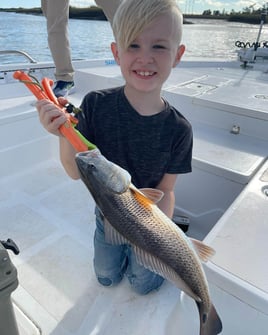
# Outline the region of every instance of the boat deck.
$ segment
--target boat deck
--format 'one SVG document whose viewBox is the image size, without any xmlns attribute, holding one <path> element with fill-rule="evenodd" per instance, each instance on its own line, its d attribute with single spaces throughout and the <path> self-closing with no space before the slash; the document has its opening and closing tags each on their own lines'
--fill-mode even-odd
<svg viewBox="0 0 268 335">
<path fill-rule="evenodd" d="M 23 85 L 12 80 L 12 68 L 0 78 L 1 93 L 0 118 L 0 223 L 1 239 L 12 238 L 18 245 L 21 251 L 18 256 L 10 255 L 18 271 L 20 285 L 12 295 L 21 335 L 138 335 L 142 334 L 151 335 L 193 335 L 199 333 L 198 316 L 194 303 L 168 282 L 164 283 L 160 290 L 143 297 L 132 292 L 126 279 L 115 288 L 105 288 L 97 283 L 92 266 L 94 223 L 94 202 L 82 182 L 71 180 L 64 172 L 59 161 L 57 139 L 45 132 L 40 126 L 34 106 L 34 98 Z M 189 234 L 202 239 L 208 234 L 207 241 L 218 251 L 206 267 L 213 301 L 223 321 L 223 335 L 266 335 L 268 323 L 267 271 L 267 244 L 265 240 L 268 222 L 266 187 L 268 183 L 266 173 L 268 149 L 268 103 L 267 92 L 268 74 L 264 71 L 241 70 L 237 62 L 226 67 L 224 62 L 215 64 L 194 62 L 182 64 L 182 68 L 175 68 L 162 93 L 193 123 L 195 141 L 194 148 L 193 173 L 179 178 L 176 194 L 176 214 L 183 214 L 191 219 Z M 76 65 L 76 92 L 69 100 L 78 106 L 87 91 L 123 84 L 123 80 L 118 67 L 109 61 L 95 61 L 89 66 L 82 62 Z M 240 127 L 237 134 L 233 132 L 234 125 Z M 256 242 L 250 247 L 248 236 Z M 241 266 L 237 268 L 237 259 Z"/>
<path fill-rule="evenodd" d="M 179 298 L 179 291 L 168 283 L 164 284 L 160 291 L 145 297 L 138 296 L 130 290 L 126 279 L 117 288 L 105 288 L 98 284 L 95 278 L 92 262 L 93 257 L 94 211 L 94 205 L 91 197 L 82 182 L 70 180 L 56 160 L 50 160 L 41 165 L 0 182 L 0 193 L 1 237 L 11 237 L 17 243 L 21 251 L 19 256 L 11 256 L 14 264 L 17 268 L 20 285 L 13 295 L 15 305 L 19 308 L 18 315 L 20 325 L 22 319 L 30 319 L 26 323 L 26 330 L 22 331 L 20 335 L 29 335 L 30 320 L 42 329 L 42 334 L 61 335 L 74 334 L 78 335 L 95 334 L 166 334 L 165 328 L 167 324 L 162 322 L 162 316 L 168 317 Z M 153 323 L 148 323 L 148 319 L 155 319 Z"/>
</svg>

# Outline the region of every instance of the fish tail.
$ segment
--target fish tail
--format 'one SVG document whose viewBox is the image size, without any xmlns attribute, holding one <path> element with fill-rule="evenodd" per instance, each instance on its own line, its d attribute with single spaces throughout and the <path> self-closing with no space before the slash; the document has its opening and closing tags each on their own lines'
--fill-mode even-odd
<svg viewBox="0 0 268 335">
<path fill-rule="evenodd" d="M 200 318 L 200 335 L 216 335 L 222 332 L 222 323 L 220 318 L 213 304 L 212 303 L 209 311 L 208 314 L 204 313 L 202 306 L 202 303 L 197 302 Z"/>
</svg>

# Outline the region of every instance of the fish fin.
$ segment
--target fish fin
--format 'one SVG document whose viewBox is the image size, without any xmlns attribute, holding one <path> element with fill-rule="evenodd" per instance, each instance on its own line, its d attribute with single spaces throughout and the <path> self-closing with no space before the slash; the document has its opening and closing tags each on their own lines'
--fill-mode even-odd
<svg viewBox="0 0 268 335">
<path fill-rule="evenodd" d="M 104 219 L 104 228 L 105 238 L 106 242 L 111 243 L 109 244 L 115 245 L 130 244 L 130 242 L 119 233 L 110 223 L 105 217 Z"/>
<path fill-rule="evenodd" d="M 209 311 L 208 314 L 204 313 L 202 306 L 202 303 L 197 302 L 198 312 L 199 310 L 200 322 L 200 335 L 215 335 L 221 333 L 223 327 L 222 326 L 222 322 L 213 304 L 212 303 Z"/>
<path fill-rule="evenodd" d="M 158 274 L 174 284 L 177 287 L 183 291 L 195 300 L 199 302 L 201 301 L 200 299 L 191 289 L 179 276 L 174 270 L 163 262 L 158 258 L 143 250 L 134 245 L 135 246 L 132 246 L 138 263 L 151 271 L 152 271 Z"/>
<path fill-rule="evenodd" d="M 199 257 L 202 262 L 206 262 L 215 254 L 215 250 L 201 241 L 191 238 L 190 239 L 193 245 L 195 250 L 197 253 Z"/>
<path fill-rule="evenodd" d="M 159 190 L 150 188 L 137 189 L 132 183 L 129 187 L 135 197 L 135 198 L 142 206 L 146 207 L 156 203 L 160 201 L 163 196 L 163 192 Z"/>
<path fill-rule="evenodd" d="M 148 188 L 142 188 L 138 190 L 141 192 L 148 198 L 156 204 L 157 203 L 163 198 L 164 194 L 164 192 L 158 189 Z"/>
</svg>

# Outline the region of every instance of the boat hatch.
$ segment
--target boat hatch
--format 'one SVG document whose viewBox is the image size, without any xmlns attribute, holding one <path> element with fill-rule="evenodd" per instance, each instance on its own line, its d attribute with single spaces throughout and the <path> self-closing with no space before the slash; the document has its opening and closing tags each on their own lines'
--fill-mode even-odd
<svg viewBox="0 0 268 335">
<path fill-rule="evenodd" d="M 180 91 L 179 92 L 179 93 L 186 94 L 193 96 L 202 95 L 208 92 L 217 88 L 217 86 L 204 84 L 199 82 L 192 82 L 185 85 L 183 85 L 176 89 L 176 92 Z"/>
<path fill-rule="evenodd" d="M 178 85 L 171 86 L 166 90 L 171 91 L 176 93 L 183 94 L 190 96 L 199 96 L 204 95 L 209 92 L 213 91 L 218 88 L 224 86 L 229 85 L 232 80 L 222 77 L 209 75 L 205 75 L 203 76 L 190 81 L 187 81 Z"/>
</svg>

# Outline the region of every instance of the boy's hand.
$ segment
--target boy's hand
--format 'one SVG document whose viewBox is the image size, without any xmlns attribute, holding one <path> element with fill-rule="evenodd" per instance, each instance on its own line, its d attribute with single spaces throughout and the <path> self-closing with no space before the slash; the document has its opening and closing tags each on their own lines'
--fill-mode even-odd
<svg viewBox="0 0 268 335">
<path fill-rule="evenodd" d="M 39 116 L 40 121 L 44 128 L 49 132 L 53 134 L 58 136 L 62 136 L 59 130 L 59 127 L 67 121 L 67 117 L 65 113 L 58 107 L 53 103 L 47 100 L 41 100 L 37 101 L 36 106 Z M 63 98 L 61 98 L 60 100 L 59 98 L 59 103 L 63 106 L 66 104 L 67 100 Z"/>
</svg>

